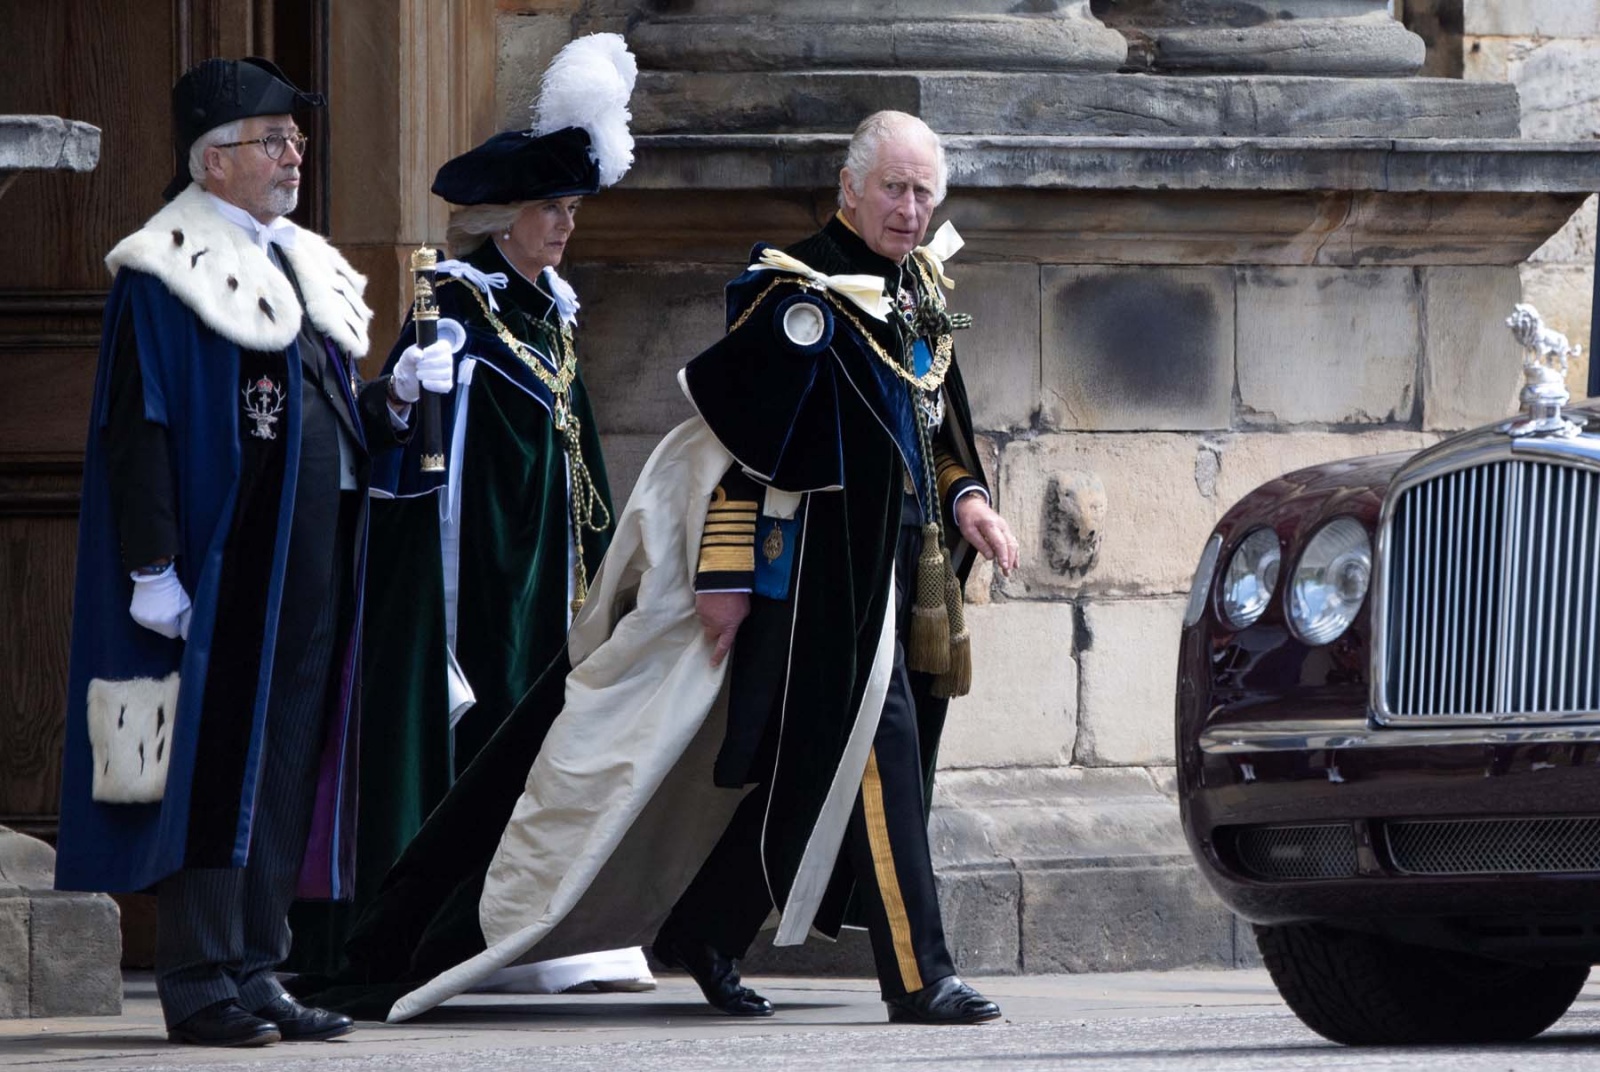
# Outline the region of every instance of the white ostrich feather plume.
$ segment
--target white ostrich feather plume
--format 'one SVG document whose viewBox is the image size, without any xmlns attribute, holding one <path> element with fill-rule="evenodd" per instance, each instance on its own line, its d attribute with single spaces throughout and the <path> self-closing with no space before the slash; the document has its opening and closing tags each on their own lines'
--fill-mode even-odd
<svg viewBox="0 0 1600 1072">
<path fill-rule="evenodd" d="M 610 186 L 622 178 L 632 164 L 634 141 L 628 126 L 631 116 L 628 105 L 637 75 L 637 65 L 622 36 L 615 33 L 597 33 L 578 38 L 562 48 L 543 75 L 540 92 L 533 106 L 533 134 L 540 136 L 568 127 L 581 127 L 591 135 L 591 151 L 598 164 L 601 185 Z"/>
</svg>

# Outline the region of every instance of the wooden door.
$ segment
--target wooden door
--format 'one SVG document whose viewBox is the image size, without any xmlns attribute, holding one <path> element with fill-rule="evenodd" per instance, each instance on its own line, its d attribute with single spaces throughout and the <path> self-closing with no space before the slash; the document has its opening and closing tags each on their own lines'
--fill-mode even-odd
<svg viewBox="0 0 1600 1072">
<path fill-rule="evenodd" d="M 53 115 L 90 122 L 102 130 L 100 165 L 88 174 L 25 173 L 0 198 L 0 386 L 0 775 L 0 823 L 50 839 L 57 821 L 81 461 L 105 296 L 110 280 L 101 260 L 113 245 L 155 212 L 174 165 L 169 116 L 171 85 L 182 71 L 207 56 L 266 55 L 306 90 L 326 89 L 328 0 L 0 0 L 0 40 L 10 44 L 0 72 L 0 113 Z M 328 193 L 325 166 L 308 166 L 298 220 L 324 230 Z M 327 148 L 326 120 L 318 117 L 309 128 L 317 149 Z"/>
</svg>

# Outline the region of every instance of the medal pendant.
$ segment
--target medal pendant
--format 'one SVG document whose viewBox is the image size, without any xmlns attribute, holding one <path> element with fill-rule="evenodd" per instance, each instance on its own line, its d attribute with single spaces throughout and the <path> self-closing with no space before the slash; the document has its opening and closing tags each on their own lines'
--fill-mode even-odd
<svg viewBox="0 0 1600 1072">
<path fill-rule="evenodd" d="M 764 540 L 762 546 L 762 553 L 770 565 L 783 555 L 784 548 L 784 538 L 781 530 L 776 521 Z"/>
<path fill-rule="evenodd" d="M 555 427 L 558 431 L 565 431 L 568 420 L 568 405 L 565 399 L 559 397 L 554 401 L 553 416 Z"/>
</svg>

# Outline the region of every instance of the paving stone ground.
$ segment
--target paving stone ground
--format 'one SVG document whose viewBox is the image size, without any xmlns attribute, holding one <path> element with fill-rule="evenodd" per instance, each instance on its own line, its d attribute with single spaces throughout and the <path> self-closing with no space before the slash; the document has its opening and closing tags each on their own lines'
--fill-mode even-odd
<svg viewBox="0 0 1600 1072">
<path fill-rule="evenodd" d="M 630 1072 L 717 1072 L 721 1070 L 891 1072 L 940 1067 L 980 1070 L 1142 1070 L 1439 1069 L 1481 1072 L 1510 1069 L 1592 1070 L 1600 1060 L 1600 985 L 1590 984 L 1566 1018 L 1538 1040 L 1516 1047 L 1351 1050 L 1330 1045 L 1301 1026 L 1281 1003 L 1261 970 L 1188 971 L 990 978 L 973 981 L 1002 1004 L 1006 1014 L 1000 1023 L 966 1028 L 909 1028 L 886 1024 L 872 981 L 769 977 L 753 980 L 781 1009 L 770 1021 L 739 1021 L 709 1013 L 686 977 L 664 976 L 655 994 L 545 997 L 467 996 L 407 1025 L 369 1025 L 337 1043 L 281 1045 L 255 1051 L 218 1051 L 166 1045 L 149 975 L 129 975 L 123 1017 L 0 1021 L 0 1068 L 80 1072 L 411 1072 Z"/>
</svg>

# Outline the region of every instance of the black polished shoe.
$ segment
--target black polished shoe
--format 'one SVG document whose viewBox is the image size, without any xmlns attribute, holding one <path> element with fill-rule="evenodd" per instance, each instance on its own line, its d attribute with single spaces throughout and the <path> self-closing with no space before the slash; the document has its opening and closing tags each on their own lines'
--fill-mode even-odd
<svg viewBox="0 0 1600 1072">
<path fill-rule="evenodd" d="M 255 1011 L 255 1015 L 275 1023 L 285 1041 L 321 1041 L 343 1036 L 354 1030 L 353 1020 L 346 1015 L 301 1004 L 288 994 L 282 995 Z"/>
<path fill-rule="evenodd" d="M 953 975 L 902 996 L 886 1000 L 889 1021 L 893 1023 L 937 1024 L 975 1024 L 997 1019 L 1001 1014 L 999 1007 Z"/>
<path fill-rule="evenodd" d="M 235 1000 L 231 999 L 208 1006 L 168 1029 L 169 1041 L 188 1044 L 225 1047 L 252 1047 L 269 1045 L 280 1041 L 282 1035 L 277 1025 L 271 1021 L 251 1014 L 242 1008 Z"/>
<path fill-rule="evenodd" d="M 773 1015 L 773 1007 L 769 1001 L 754 991 L 741 985 L 740 976 L 735 962 L 709 946 L 662 934 L 657 936 L 652 947 L 653 955 L 669 968 L 681 968 L 690 974 L 699 986 L 708 1003 L 725 1014 L 743 1017 L 765 1017 Z"/>
</svg>

